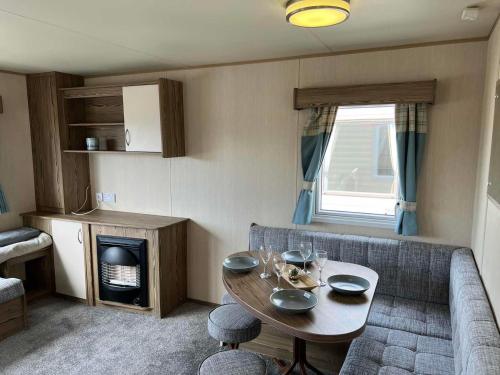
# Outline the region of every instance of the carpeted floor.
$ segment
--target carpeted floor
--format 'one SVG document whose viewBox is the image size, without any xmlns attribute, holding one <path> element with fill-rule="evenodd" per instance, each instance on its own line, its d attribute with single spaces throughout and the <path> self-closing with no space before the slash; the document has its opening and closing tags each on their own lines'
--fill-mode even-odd
<svg viewBox="0 0 500 375">
<path fill-rule="evenodd" d="M 29 318 L 30 328 L 0 342 L 0 374 L 5 375 L 65 374 L 93 375 L 136 374 L 191 375 L 196 374 L 199 363 L 207 356 L 219 350 L 217 342 L 208 335 L 206 321 L 210 307 L 188 302 L 162 320 L 139 314 L 129 313 L 107 308 L 90 307 L 60 299 L 51 298 L 29 306 Z M 277 370 L 268 359 L 269 374 L 277 374 Z"/>
</svg>

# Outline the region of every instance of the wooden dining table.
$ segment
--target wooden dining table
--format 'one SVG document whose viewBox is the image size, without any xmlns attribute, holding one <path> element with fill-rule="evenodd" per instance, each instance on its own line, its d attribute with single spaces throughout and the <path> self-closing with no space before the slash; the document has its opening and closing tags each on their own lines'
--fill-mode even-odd
<svg viewBox="0 0 500 375">
<path fill-rule="evenodd" d="M 324 281 L 330 276 L 344 274 L 360 276 L 370 281 L 370 289 L 361 295 L 341 295 L 334 291 L 328 286 L 314 288 L 311 292 L 318 296 L 318 303 L 310 312 L 294 315 L 280 312 L 270 303 L 270 296 L 277 285 L 277 278 L 275 274 L 269 279 L 261 279 L 262 264 L 248 273 L 235 273 L 223 268 L 223 283 L 229 294 L 244 308 L 262 321 L 289 335 L 294 337 L 293 348 L 293 362 L 282 372 L 289 375 L 297 365 L 301 374 L 306 374 L 306 367 L 318 374 L 322 373 L 307 361 L 306 350 L 306 342 L 311 341 L 323 343 L 333 343 L 348 342 L 361 335 L 364 331 L 378 281 L 378 274 L 369 268 L 355 264 L 328 260 L 322 272 Z M 250 255 L 259 260 L 257 252 L 246 252 L 234 253 L 232 256 Z M 312 273 L 312 277 L 318 278 L 319 274 L 312 263 L 308 268 Z M 295 288 L 282 278 L 281 287 L 287 289 Z M 272 265 L 272 260 L 268 265 L 268 273 Z"/>
</svg>

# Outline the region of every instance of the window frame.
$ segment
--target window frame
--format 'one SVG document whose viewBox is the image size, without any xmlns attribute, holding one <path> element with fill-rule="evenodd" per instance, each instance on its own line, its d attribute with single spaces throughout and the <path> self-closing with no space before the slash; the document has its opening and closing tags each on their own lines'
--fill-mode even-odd
<svg viewBox="0 0 500 375">
<path fill-rule="evenodd" d="M 390 215 L 363 213 L 343 211 L 327 210 L 321 209 L 322 192 L 320 184 L 322 184 L 323 170 L 323 164 L 319 175 L 314 184 L 314 208 L 312 220 L 314 222 L 346 225 L 353 226 L 361 226 L 388 229 L 393 229 L 396 224 L 396 215 Z M 377 170 L 375 162 L 374 164 L 374 177 L 382 179 L 391 178 L 392 180 L 395 176 L 380 176 L 376 174 Z M 374 141 L 378 142 L 378 136 L 381 127 L 377 126 L 374 130 L 376 131 L 376 135 Z M 377 104 L 381 106 L 385 104 Z M 329 141 L 332 142 L 333 138 Z"/>
</svg>

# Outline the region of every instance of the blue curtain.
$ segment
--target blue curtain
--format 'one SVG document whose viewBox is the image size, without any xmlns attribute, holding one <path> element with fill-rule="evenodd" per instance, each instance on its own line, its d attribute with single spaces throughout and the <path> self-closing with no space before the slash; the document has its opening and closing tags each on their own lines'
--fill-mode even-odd
<svg viewBox="0 0 500 375">
<path fill-rule="evenodd" d="M 314 183 L 318 176 L 332 132 L 337 110 L 336 106 L 329 107 L 311 108 L 310 117 L 307 124 L 304 128 L 301 140 L 301 156 L 303 176 L 304 183 L 299 196 L 293 219 L 293 224 L 310 224 L 312 220 L 312 216 L 314 207 L 314 195 L 313 193 Z"/>
<path fill-rule="evenodd" d="M 0 214 L 2 214 L 8 212 L 8 208 L 7 203 L 5 197 L 5 196 L 1 187 L 0 185 Z"/>
<path fill-rule="evenodd" d="M 421 167 L 422 157 L 426 140 L 427 126 L 427 104 L 397 104 L 395 114 L 397 146 L 397 157 L 399 172 L 399 183 L 400 187 L 399 198 L 396 208 L 396 225 L 395 232 L 405 236 L 413 236 L 418 234 L 417 216 L 416 214 L 417 204 L 416 200 L 417 196 L 417 180 Z"/>
</svg>

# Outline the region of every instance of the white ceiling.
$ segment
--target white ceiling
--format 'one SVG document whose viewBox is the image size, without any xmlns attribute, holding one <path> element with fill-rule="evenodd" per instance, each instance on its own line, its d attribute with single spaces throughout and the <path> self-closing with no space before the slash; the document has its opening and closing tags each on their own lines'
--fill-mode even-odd
<svg viewBox="0 0 500 375">
<path fill-rule="evenodd" d="M 477 22 L 463 22 L 460 18 L 463 8 L 479 2 L 468 0 L 352 0 L 351 18 L 343 24 L 333 27 L 313 30 L 294 27 L 285 22 L 283 0 L 88 0 L 82 1 L 60 0 L 0 0 L 0 69 L 22 72 L 60 71 L 88 75 L 149 70 L 274 58 L 415 43 L 488 36 L 500 8 L 500 0 L 488 0 L 478 3 L 483 7 Z"/>
</svg>

